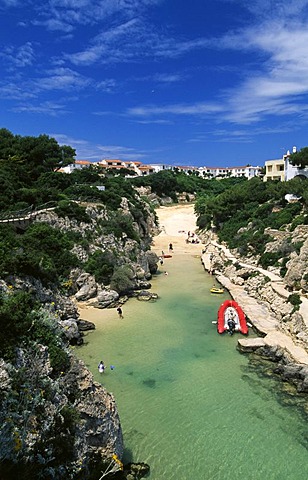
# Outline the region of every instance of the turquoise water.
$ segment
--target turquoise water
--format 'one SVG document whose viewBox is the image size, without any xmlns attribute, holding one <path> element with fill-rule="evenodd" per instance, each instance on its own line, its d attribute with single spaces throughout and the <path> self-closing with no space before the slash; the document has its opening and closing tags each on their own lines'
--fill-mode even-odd
<svg viewBox="0 0 308 480">
<path fill-rule="evenodd" d="M 86 336 L 86 345 L 75 350 L 78 356 L 83 359 L 98 380 L 115 395 L 120 415 L 126 448 L 124 461 L 144 461 L 151 466 L 150 480 L 226 480 L 230 479 L 261 480 L 302 480 L 307 477 L 308 467 L 307 444 L 307 429 L 303 412 L 303 398 L 294 402 L 288 392 L 289 387 L 281 388 L 281 383 L 259 366 L 257 359 L 253 365 L 248 356 L 239 354 L 236 349 L 238 336 L 217 335 L 215 323 L 218 306 L 229 296 L 209 294 L 214 279 L 204 271 L 199 258 L 187 255 L 166 260 L 164 267 L 170 275 L 159 274 L 152 280 L 152 290 L 161 297 L 155 302 L 141 302 L 133 298 L 123 306 L 124 319 L 119 319 L 115 310 L 83 311 L 80 317 L 95 321 L 97 329 Z M 102 376 L 97 371 L 97 365 L 102 358 L 107 365 L 115 364 L 115 370 L 108 369 Z"/>
</svg>

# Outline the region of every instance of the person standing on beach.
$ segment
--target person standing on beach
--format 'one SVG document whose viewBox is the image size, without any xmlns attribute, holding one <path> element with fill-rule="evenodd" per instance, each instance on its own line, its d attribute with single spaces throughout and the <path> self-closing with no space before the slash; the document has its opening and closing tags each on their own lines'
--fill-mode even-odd
<svg viewBox="0 0 308 480">
<path fill-rule="evenodd" d="M 124 318 L 123 313 L 121 307 L 118 307 L 117 310 L 119 318 L 123 319 Z"/>
</svg>

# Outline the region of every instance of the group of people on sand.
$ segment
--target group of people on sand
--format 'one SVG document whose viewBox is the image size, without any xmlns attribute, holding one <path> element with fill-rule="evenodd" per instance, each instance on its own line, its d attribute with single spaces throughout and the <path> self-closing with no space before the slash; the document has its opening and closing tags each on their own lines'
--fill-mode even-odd
<svg viewBox="0 0 308 480">
<path fill-rule="evenodd" d="M 196 244 L 200 243 L 200 241 L 196 234 L 193 232 L 188 231 L 188 235 L 186 241 L 186 243 L 191 243 Z"/>
</svg>

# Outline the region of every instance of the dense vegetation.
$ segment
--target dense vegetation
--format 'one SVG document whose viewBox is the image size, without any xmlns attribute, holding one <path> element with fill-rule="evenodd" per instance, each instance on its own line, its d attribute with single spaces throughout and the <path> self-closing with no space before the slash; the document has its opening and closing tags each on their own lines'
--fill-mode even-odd
<svg viewBox="0 0 308 480">
<path fill-rule="evenodd" d="M 300 151 L 292 153 L 289 157 L 289 160 L 290 164 L 294 166 L 298 166 L 300 169 L 307 168 L 308 164 L 308 147 L 303 147 Z"/>
<path fill-rule="evenodd" d="M 294 179 L 288 182 L 264 182 L 259 178 L 255 178 L 242 184 L 233 186 L 216 196 L 200 196 L 197 201 L 195 207 L 198 217 L 198 226 L 202 229 L 215 228 L 220 241 L 224 241 L 232 249 L 237 249 L 240 254 L 244 256 L 248 254 L 260 256 L 259 263 L 265 268 L 270 265 L 275 265 L 278 259 L 288 255 L 298 247 L 286 241 L 281 251 L 273 253 L 263 253 L 267 242 L 272 239 L 264 230 L 269 227 L 275 229 L 283 229 L 289 226 L 292 231 L 299 224 L 308 224 L 308 184 L 306 180 Z M 288 203 L 284 196 L 291 193 L 300 197 L 300 201 L 295 203 Z"/>
<path fill-rule="evenodd" d="M 188 174 L 176 169 L 174 170 L 164 170 L 148 176 L 135 178 L 131 180 L 132 184 L 138 187 L 143 186 L 147 186 L 151 187 L 151 191 L 161 197 L 166 196 L 171 197 L 174 202 L 177 202 L 177 194 L 183 193 L 200 195 L 201 194 L 216 196 L 235 184 L 241 184 L 246 180 L 242 178 L 228 178 L 221 180 L 212 179 L 210 180 L 202 177 L 192 171 Z"/>
</svg>

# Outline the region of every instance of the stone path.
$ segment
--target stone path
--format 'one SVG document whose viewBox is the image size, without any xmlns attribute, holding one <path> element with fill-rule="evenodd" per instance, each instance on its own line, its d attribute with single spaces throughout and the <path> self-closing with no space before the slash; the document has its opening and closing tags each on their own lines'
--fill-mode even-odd
<svg viewBox="0 0 308 480">
<path fill-rule="evenodd" d="M 305 349 L 295 344 L 291 336 L 278 330 L 279 322 L 266 306 L 260 303 L 255 299 L 249 296 L 242 286 L 233 284 L 228 278 L 222 275 L 216 275 L 217 281 L 223 285 L 230 293 L 233 298 L 240 304 L 249 320 L 256 328 L 261 333 L 266 336 L 264 338 L 254 339 L 240 339 L 239 343 L 247 348 L 250 346 L 253 348 L 261 343 L 264 345 L 275 346 L 279 346 L 285 349 L 293 358 L 296 363 L 308 365 L 308 354 Z M 274 273 L 256 266 L 244 263 L 237 258 L 225 247 L 212 240 L 204 249 L 201 258 L 205 269 L 211 271 L 211 264 L 210 255 L 218 250 L 222 250 L 225 256 L 230 260 L 239 264 L 243 267 L 259 271 L 264 275 L 270 278 L 272 288 L 277 294 L 286 299 L 290 293 L 285 288 L 281 277 Z M 308 325 L 308 299 L 301 297 L 302 302 L 299 312 L 302 316 L 307 327 Z"/>
</svg>

